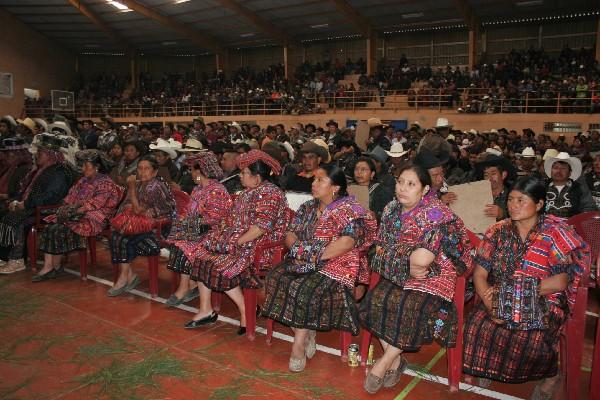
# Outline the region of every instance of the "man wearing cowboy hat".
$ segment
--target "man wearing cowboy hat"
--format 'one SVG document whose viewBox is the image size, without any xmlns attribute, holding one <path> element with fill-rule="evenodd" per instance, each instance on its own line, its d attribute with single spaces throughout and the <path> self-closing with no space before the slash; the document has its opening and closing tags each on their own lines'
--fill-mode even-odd
<svg viewBox="0 0 600 400">
<path fill-rule="evenodd" d="M 369 137 L 366 144 L 367 146 L 367 152 L 371 152 L 375 148 L 378 146 L 384 150 L 390 150 L 391 146 L 391 142 L 389 138 L 385 135 L 385 129 L 386 125 L 378 118 L 370 118 L 366 121 L 370 128 Z"/>
<path fill-rule="evenodd" d="M 157 175 L 163 178 L 166 182 L 171 183 L 178 180 L 179 174 L 179 170 L 174 162 L 178 155 L 176 151 L 182 148 L 181 144 L 173 139 L 166 140 L 159 138 L 156 143 L 150 145 L 150 149 L 153 153 L 159 165 Z"/>
<path fill-rule="evenodd" d="M 518 168 L 517 174 L 520 178 L 520 176 L 535 176 L 537 171 L 536 170 L 536 155 L 534 149 L 531 147 L 525 147 L 521 153 L 514 154 L 516 155 Z"/>
<path fill-rule="evenodd" d="M 452 150 L 452 146 L 446 139 L 452 126 L 446 118 L 438 118 L 435 127 L 435 131 L 430 131 L 424 136 L 419 145 L 417 150 L 419 153 L 422 149 L 426 149 L 430 151 L 436 156 L 443 154 L 441 153 L 451 154 Z"/>
<path fill-rule="evenodd" d="M 325 144 L 321 145 L 318 144 L 313 141 L 308 141 L 301 147 L 301 170 L 286 181 L 283 185 L 285 191 L 301 192 L 306 193 L 311 193 L 312 189 L 312 183 L 314 180 L 314 173 L 318 168 L 321 163 L 325 163 L 330 160 L 330 156 Z"/>
<path fill-rule="evenodd" d="M 14 118 L 9 115 L 4 115 L 0 120 L 0 139 L 3 139 L 16 136 L 15 131 L 17 124 Z"/>
<path fill-rule="evenodd" d="M 116 131 L 114 131 L 114 122 L 111 116 L 106 116 L 101 118 L 102 123 L 101 125 L 103 130 L 101 134 L 99 135 L 97 143 L 97 148 L 102 151 L 108 153 L 115 143 L 119 140 L 118 135 Z"/>
<path fill-rule="evenodd" d="M 404 149 L 402 143 L 397 142 L 392 145 L 390 151 L 385 151 L 390 158 L 390 162 L 389 173 L 396 178 L 399 176 L 399 172 L 408 161 L 410 149 Z"/>
<path fill-rule="evenodd" d="M 555 157 L 548 158 L 544 163 L 544 168 L 546 175 L 551 178 L 547 185 L 546 202 L 545 208 L 548 214 L 563 218 L 569 218 L 577 214 L 590 211 L 596 211 L 597 207 L 587 185 L 583 182 L 576 181 L 581 176 L 582 170 L 581 161 L 575 157 L 571 157 L 568 153 L 562 152 Z"/>
<path fill-rule="evenodd" d="M 31 118 L 28 117 L 22 120 L 18 118 L 17 122 L 18 124 L 16 130 L 17 135 L 23 137 L 27 142 L 31 143 L 34 135 L 36 124 Z"/>
</svg>

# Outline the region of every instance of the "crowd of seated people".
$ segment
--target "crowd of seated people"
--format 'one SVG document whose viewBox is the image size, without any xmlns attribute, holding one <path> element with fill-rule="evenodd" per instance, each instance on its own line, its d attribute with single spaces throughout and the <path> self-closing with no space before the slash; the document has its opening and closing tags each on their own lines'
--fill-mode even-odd
<svg viewBox="0 0 600 400">
<path fill-rule="evenodd" d="M 0 195 L 4 201 L 0 210 L 0 275 L 24 271 L 25 232 L 32 224 L 37 206 L 61 205 L 48 216 L 39 242 L 45 263 L 31 281 L 45 282 L 62 275 L 61 255 L 86 246 L 86 239 L 111 226 L 110 251 L 112 263 L 119 266 L 119 274 L 107 296 L 125 296 L 141 283 L 130 263 L 139 256 L 158 255 L 162 249 L 153 229 L 160 229 L 170 249 L 168 268 L 181 276 L 179 287 L 165 303 L 172 308 L 200 297 L 198 311 L 189 321 L 180 321 L 183 329 L 200 329 L 216 322 L 218 315 L 211 302 L 211 292 L 224 292 L 233 300 L 240 315 L 239 336 L 247 331 L 243 289 L 266 288 L 261 314 L 291 328 L 294 333 L 288 368 L 295 373 L 304 370 L 316 351 L 316 333 L 333 329 L 357 334 L 362 327 L 378 337 L 384 352 L 366 376 L 363 387 L 369 393 L 396 386 L 407 364 L 403 355 L 434 341 L 447 348 L 456 344 L 457 313 L 453 298 L 457 276 L 473 274 L 474 291 L 481 300 L 466 320 L 463 370 L 485 386 L 492 380 L 511 383 L 538 380 L 532 399 L 550 398 L 560 383 L 558 371 L 558 342 L 584 270 L 590 262 L 589 247 L 566 221 L 571 216 L 598 209 L 600 202 L 600 132 L 581 131 L 570 141 L 525 129 L 522 133 L 501 128 L 483 132 L 454 130 L 449 120 L 440 117 L 432 128 L 413 123 L 407 130 L 397 130 L 372 117 L 367 121 L 371 131 L 365 143 L 356 143 L 353 127 L 341 129 L 335 120 L 322 127 L 298 124 L 269 126 L 204 121 L 200 116 L 189 125 L 118 126 L 107 116 L 99 127 L 91 121 L 64 121 L 58 115 L 53 122 L 0 118 Z M 489 204 L 472 204 L 494 220 L 474 252 L 463 220 L 447 206 L 459 198 L 450 185 L 481 180 L 489 181 L 493 199 Z M 281 264 L 272 267 L 262 284 L 253 262 L 256 247 L 282 240 L 289 251 Z M 536 305 L 525 317 L 498 306 L 517 292 Z M 184 213 L 176 213 L 175 191 L 187 191 L 192 197 Z M 298 206 L 290 219 L 288 199 L 300 192 L 312 197 Z M 363 186 L 370 194 L 366 205 L 348 193 L 352 186 Z M 366 291 L 372 271 L 382 277 L 373 289 Z"/>
</svg>

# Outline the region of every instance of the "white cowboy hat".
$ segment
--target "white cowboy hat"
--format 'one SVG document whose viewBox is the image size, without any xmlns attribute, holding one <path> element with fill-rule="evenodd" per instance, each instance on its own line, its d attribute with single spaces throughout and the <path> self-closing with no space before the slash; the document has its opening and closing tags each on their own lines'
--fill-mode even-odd
<svg viewBox="0 0 600 400">
<path fill-rule="evenodd" d="M 48 130 L 48 124 L 44 119 L 40 118 L 33 118 L 37 126 L 41 128 L 42 132 L 47 132 Z"/>
<path fill-rule="evenodd" d="M 516 156 L 519 157 L 528 158 L 532 158 L 536 157 L 535 152 L 532 147 L 527 147 L 521 152 L 523 153 L 517 153 Z"/>
<path fill-rule="evenodd" d="M 476 130 L 472 128 L 467 132 L 474 135 L 478 135 L 479 132 Z"/>
<path fill-rule="evenodd" d="M 403 146 L 401 143 L 397 142 L 398 143 L 395 143 L 391 146 L 390 151 L 386 151 L 387 155 L 393 158 L 400 157 L 401 157 L 410 151 L 408 150 L 404 150 Z"/>
<path fill-rule="evenodd" d="M 62 134 L 66 134 L 68 136 L 73 136 L 71 129 L 68 124 L 62 121 L 56 121 L 54 122 L 48 126 L 48 133 L 54 133 L 58 132 Z"/>
<path fill-rule="evenodd" d="M 502 151 L 496 146 L 492 148 L 487 148 L 485 151 L 486 153 L 495 155 L 499 157 L 502 156 Z"/>
<path fill-rule="evenodd" d="M 451 128 L 452 126 L 449 122 L 447 118 L 444 118 L 442 117 L 437 119 L 435 127 L 437 129 L 447 128 Z"/>
<path fill-rule="evenodd" d="M 208 151 L 208 149 L 205 149 L 201 142 L 193 138 L 191 138 L 187 140 L 185 144 L 185 148 L 177 149 L 177 151 L 182 152 L 201 152 Z"/>
<path fill-rule="evenodd" d="M 447 140 L 456 140 L 456 138 L 453 134 L 449 134 L 446 139 Z"/>
<path fill-rule="evenodd" d="M 158 137 L 156 143 L 152 143 L 149 147 L 151 151 L 162 151 L 167 154 L 168 154 L 171 159 L 177 158 L 177 154 L 175 150 L 178 148 L 180 151 L 181 147 L 180 143 L 178 147 L 172 142 L 177 142 L 175 141 L 171 142 L 172 138 L 168 141 Z"/>
<path fill-rule="evenodd" d="M 544 161 L 544 170 L 547 176 L 551 178 L 551 171 L 552 167 L 555 162 L 564 162 L 570 165 L 571 172 L 570 179 L 577 180 L 581 175 L 582 169 L 582 165 L 580 160 L 575 157 L 571 157 L 568 153 L 564 152 L 560 152 L 554 157 L 549 158 Z"/>
<path fill-rule="evenodd" d="M 234 121 L 232 123 L 227 126 L 232 127 L 233 127 L 240 131 L 242 130 L 240 124 Z"/>
</svg>

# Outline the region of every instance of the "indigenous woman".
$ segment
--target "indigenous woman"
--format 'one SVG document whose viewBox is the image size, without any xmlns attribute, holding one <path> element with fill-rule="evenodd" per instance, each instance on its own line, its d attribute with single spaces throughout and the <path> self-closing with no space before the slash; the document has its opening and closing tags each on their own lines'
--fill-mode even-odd
<svg viewBox="0 0 600 400">
<path fill-rule="evenodd" d="M 238 162 L 242 184 L 245 189 L 236 199 L 226 222 L 207 233 L 198 244 L 191 278 L 197 281 L 200 294 L 200 310 L 186 326 L 189 330 L 217 321 L 217 315 L 211 308 L 211 290 L 225 292 L 235 303 L 241 314 L 239 335 L 245 334 L 246 328 L 245 311 L 242 288 L 257 288 L 259 284 L 252 263 L 255 249 L 257 245 L 281 240 L 287 226 L 286 212 L 287 204 L 283 191 L 269 181 L 271 174 L 279 175 L 281 170 L 280 164 L 267 154 L 259 150 L 253 150 L 240 156 Z"/>
<path fill-rule="evenodd" d="M 116 166 L 114 167 L 110 173 L 111 178 L 118 184 L 127 188 L 127 177 L 136 175 L 138 162 L 142 156 L 146 153 L 146 145 L 140 141 L 132 141 L 124 144 L 123 147 L 123 156 Z"/>
<path fill-rule="evenodd" d="M 543 213 L 546 193 L 544 183 L 532 177 L 523 177 L 517 181 L 508 196 L 508 210 L 510 217 L 493 225 L 486 233 L 477 250 L 473 280 L 477 293 L 483 300 L 468 319 L 465 330 L 464 373 L 482 378 L 481 384 L 487 384 L 486 379 L 512 383 L 518 383 L 531 380 L 540 380 L 531 399 L 551 399 L 560 383 L 560 376 L 557 372 L 559 335 L 571 311 L 584 267 L 590 261 L 589 248 L 571 227 L 558 218 Z M 501 306 L 510 302 L 512 297 L 520 298 L 523 305 L 528 305 L 526 313 L 509 312 Z"/>
<path fill-rule="evenodd" d="M 360 157 L 357 161 L 354 168 L 354 180 L 357 185 L 368 187 L 369 195 L 369 208 L 376 216 L 379 221 L 385 207 L 393 198 L 393 190 L 388 186 L 382 184 L 376 180 L 376 167 L 372 158 L 366 157 Z"/>
<path fill-rule="evenodd" d="M 40 134 L 35 144 L 37 149 L 35 157 L 36 168 L 29 172 L 21 183 L 18 197 L 10 199 L 8 212 L 0 217 L 0 246 L 8 248 L 8 263 L 0 268 L 0 273 L 9 274 L 25 269 L 23 257 L 25 244 L 25 229 L 34 223 L 36 207 L 40 206 L 57 204 L 65 197 L 74 181 L 73 172 L 66 164 L 63 152 L 67 151 L 69 143 L 51 134 Z"/>
<path fill-rule="evenodd" d="M 375 253 L 371 261 L 371 269 L 382 277 L 374 289 L 368 292 L 360 307 L 360 320 L 380 341 L 385 353 L 375 364 L 367 376 L 363 387 L 370 393 L 375 393 L 382 387 L 390 388 L 397 384 L 408 362 L 400 354 L 405 351 L 418 351 L 422 345 L 435 341 L 444 347 L 454 347 L 456 338 L 457 318 L 455 306 L 452 302 L 457 276 L 469 270 L 472 264 L 467 233 L 462 221 L 438 199 L 431 187 L 431 179 L 427 170 L 420 166 L 408 164 L 402 168 L 396 183 L 396 199 L 385 208 L 376 241 Z"/>
<path fill-rule="evenodd" d="M 23 138 L 8 138 L 3 140 L 0 149 L 0 156 L 2 159 L 2 167 L 0 171 L 0 199 L 5 200 L 17 196 L 18 192 L 19 184 L 32 168 L 32 154 L 27 150 L 29 146 L 26 143 Z"/>
<path fill-rule="evenodd" d="M 62 254 L 86 247 L 87 237 L 98 235 L 107 225 L 108 219 L 112 217 L 123 195 L 123 189 L 112 181 L 106 174 L 110 164 L 98 150 L 85 150 L 77 153 L 76 157 L 83 162 L 83 176 L 71 189 L 63 201 L 63 205 L 58 209 L 57 214 L 48 218 L 52 223 L 46 226 L 41 233 L 40 242 L 40 249 L 44 254 L 44 266 L 38 274 L 31 279 L 35 282 L 43 281 L 57 277 L 61 271 L 60 263 Z"/>
<path fill-rule="evenodd" d="M 202 235 L 212 227 L 216 229 L 222 224 L 232 207 L 232 201 L 226 189 L 219 181 L 223 176 L 223 172 L 214 153 L 205 152 L 186 156 L 184 163 L 190 170 L 194 181 L 197 185 L 191 193 L 191 200 L 185 217 L 173 224 L 168 240 L 171 244 L 168 268 L 174 272 L 180 274 L 180 283 L 176 292 L 167 300 L 166 305 L 173 307 L 198 297 L 198 286 L 195 281 L 190 285 L 190 276 L 193 264 L 195 260 L 194 254 Z"/>
<path fill-rule="evenodd" d="M 147 226 L 158 220 L 169 220 L 175 216 L 175 201 L 167 184 L 162 179 L 157 178 L 158 164 L 153 155 L 148 155 L 141 158 L 137 165 L 137 175 L 132 175 L 127 178 L 127 196 L 119 208 L 117 215 L 124 214 L 132 221 L 130 225 Z M 135 257 L 157 255 L 161 252 L 155 233 L 148 229 L 141 229 L 137 232 L 126 234 L 114 230 L 111 239 L 111 255 L 113 264 L 119 264 L 119 276 L 116 282 L 108 292 L 111 297 L 120 295 L 133 289 L 139 284 L 139 277 L 133 274 L 130 264 Z"/>
<path fill-rule="evenodd" d="M 288 368 L 295 373 L 304 370 L 307 357 L 312 358 L 316 349 L 315 339 L 316 331 L 343 330 L 358 334 L 359 328 L 357 312 L 354 301 L 353 290 L 358 277 L 359 267 L 376 234 L 376 219 L 346 193 L 347 185 L 344 171 L 336 166 L 322 166 L 315 171 L 312 186 L 313 199 L 301 205 L 285 237 L 286 246 L 290 249 L 286 260 L 270 272 L 266 282 L 266 297 L 264 315 L 291 327 L 294 331 L 294 341 Z"/>
</svg>

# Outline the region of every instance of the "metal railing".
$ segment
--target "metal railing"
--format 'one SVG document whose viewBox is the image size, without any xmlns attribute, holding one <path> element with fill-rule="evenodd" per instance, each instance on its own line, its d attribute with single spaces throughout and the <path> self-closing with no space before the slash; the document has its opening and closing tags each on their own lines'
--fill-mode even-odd
<svg viewBox="0 0 600 400">
<path fill-rule="evenodd" d="M 296 115 L 343 111 L 374 110 L 388 110 L 392 111 L 407 110 L 454 110 L 459 112 L 472 113 L 600 113 L 600 104 L 597 96 L 600 92 L 591 91 L 586 97 L 542 94 L 534 92 L 521 92 L 508 96 L 489 95 L 491 90 L 484 88 L 466 88 L 447 93 L 442 89 L 402 90 L 364 90 L 331 92 L 325 91 L 300 99 L 294 100 L 289 98 L 277 99 L 265 99 L 261 101 L 218 103 L 214 101 L 204 101 L 196 103 L 177 103 L 157 104 L 149 106 L 134 104 L 106 105 L 98 104 L 77 104 L 73 112 L 62 112 L 80 118 L 96 118 L 108 115 L 115 117 L 180 117 L 201 115 L 208 116 L 259 115 Z M 24 107 L 28 117 L 39 117 L 54 115 L 56 111 L 47 106 L 29 104 Z"/>
</svg>

